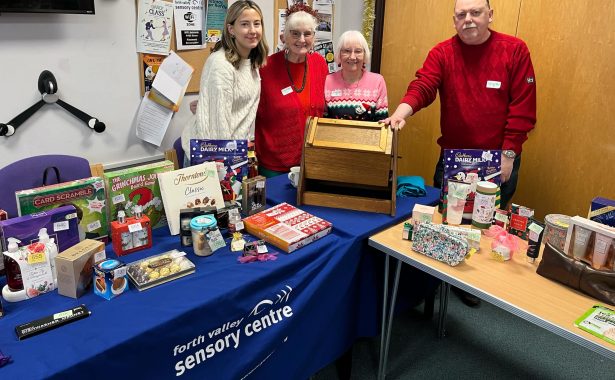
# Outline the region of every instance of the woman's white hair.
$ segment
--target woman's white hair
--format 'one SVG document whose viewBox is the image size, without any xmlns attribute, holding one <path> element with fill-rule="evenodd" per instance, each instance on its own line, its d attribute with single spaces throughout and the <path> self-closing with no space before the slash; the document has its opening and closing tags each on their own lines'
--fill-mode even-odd
<svg viewBox="0 0 615 380">
<path fill-rule="evenodd" d="M 336 63 L 341 64 L 341 50 L 346 47 L 350 45 L 351 43 L 358 42 L 361 47 L 364 51 L 364 64 L 369 65 L 371 61 L 371 53 L 367 42 L 365 38 L 361 32 L 355 30 L 351 30 L 343 33 L 339 38 L 336 45 L 335 52 L 335 57 Z"/>
<path fill-rule="evenodd" d="M 317 25 L 317 19 L 310 14 L 304 11 L 295 12 L 288 16 L 285 22 L 284 37 L 284 43 L 286 47 L 290 39 L 291 41 L 290 32 L 292 30 L 296 30 L 297 27 L 301 26 L 305 26 L 314 33 L 315 33 Z"/>
</svg>

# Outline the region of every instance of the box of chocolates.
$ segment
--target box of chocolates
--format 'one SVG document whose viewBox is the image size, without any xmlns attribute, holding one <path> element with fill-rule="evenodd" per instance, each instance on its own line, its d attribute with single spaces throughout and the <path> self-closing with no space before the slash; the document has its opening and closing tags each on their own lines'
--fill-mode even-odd
<svg viewBox="0 0 615 380">
<path fill-rule="evenodd" d="M 128 276 L 137 289 L 141 291 L 190 274 L 195 271 L 195 265 L 187 258 L 185 253 L 177 250 L 172 250 L 167 252 L 134 262 L 128 265 Z"/>
<path fill-rule="evenodd" d="M 169 172 L 159 173 L 158 176 L 162 197 L 166 212 L 169 228 L 171 235 L 178 235 L 180 230 L 180 224 L 179 215 L 181 209 L 212 206 L 219 209 L 224 207 L 224 202 L 217 173 L 216 164 L 211 162 L 205 163 Z"/>
<path fill-rule="evenodd" d="M 282 203 L 278 205 L 248 217 L 244 219 L 244 224 L 247 232 L 289 253 L 325 236 L 332 231 L 332 224 L 325 220 L 315 216 L 286 203 Z"/>
<path fill-rule="evenodd" d="M 128 289 L 128 284 L 127 269 L 124 263 L 118 260 L 112 259 L 107 259 L 96 264 L 94 268 L 94 293 L 108 300 L 120 295 Z"/>
</svg>

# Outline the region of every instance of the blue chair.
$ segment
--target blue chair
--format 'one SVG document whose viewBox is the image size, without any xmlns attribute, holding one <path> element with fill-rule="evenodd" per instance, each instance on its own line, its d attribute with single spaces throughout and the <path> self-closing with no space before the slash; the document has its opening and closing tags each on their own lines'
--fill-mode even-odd
<svg viewBox="0 0 615 380">
<path fill-rule="evenodd" d="M 88 160 L 80 157 L 65 155 L 42 155 L 23 159 L 8 165 L 0 169 L 0 209 L 4 209 L 7 213 L 9 217 L 18 217 L 15 193 L 17 191 L 43 186 L 43 177 L 46 169 L 52 167 L 57 167 L 59 174 L 59 178 L 57 178 L 53 170 L 48 170 L 46 185 L 86 178 L 91 176 L 91 169 Z"/>
<path fill-rule="evenodd" d="M 181 137 L 177 139 L 176 139 L 173 145 L 173 147 L 176 151 L 176 152 L 179 168 L 183 168 L 184 166 L 185 153 L 182 147 L 181 141 Z"/>
</svg>

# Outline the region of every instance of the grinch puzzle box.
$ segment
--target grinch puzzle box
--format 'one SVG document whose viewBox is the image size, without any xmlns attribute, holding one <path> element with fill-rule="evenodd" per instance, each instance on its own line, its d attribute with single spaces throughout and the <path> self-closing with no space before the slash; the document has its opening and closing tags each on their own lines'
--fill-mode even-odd
<svg viewBox="0 0 615 380">
<path fill-rule="evenodd" d="M 52 209 L 64 205 L 72 205 L 76 207 L 80 240 L 86 238 L 108 241 L 108 228 L 105 189 L 103 180 L 97 176 L 82 179 L 15 192 L 19 215 L 22 216 Z"/>
<path fill-rule="evenodd" d="M 167 221 L 159 187 L 158 174 L 174 170 L 174 163 L 168 160 L 167 160 L 105 173 L 104 176 L 108 199 L 109 221 L 117 220 L 117 211 L 124 210 L 127 217 L 134 216 L 134 207 L 138 205 L 142 207 L 143 214 L 149 217 L 153 229 L 167 225 Z"/>
</svg>

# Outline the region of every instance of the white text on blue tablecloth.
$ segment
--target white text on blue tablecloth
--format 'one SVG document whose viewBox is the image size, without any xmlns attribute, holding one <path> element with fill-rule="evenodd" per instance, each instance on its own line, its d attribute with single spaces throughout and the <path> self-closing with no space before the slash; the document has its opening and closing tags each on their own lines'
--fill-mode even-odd
<svg viewBox="0 0 615 380">
<path fill-rule="evenodd" d="M 281 322 L 285 319 L 293 316 L 293 311 L 290 305 L 285 305 L 275 309 L 270 309 L 268 313 L 247 322 L 243 328 L 239 328 L 227 334 L 221 335 L 235 327 L 239 327 L 244 318 L 225 323 L 221 327 L 207 333 L 210 339 L 219 338 L 211 342 L 204 347 L 185 357 L 186 358 L 175 363 L 176 377 L 181 376 L 198 365 L 212 358 L 217 354 L 231 347 L 235 349 L 239 347 L 241 332 L 247 337 L 255 335 Z M 199 336 L 185 344 L 175 346 L 173 350 L 173 356 L 179 355 L 186 351 L 204 344 L 206 337 L 200 334 Z"/>
</svg>

